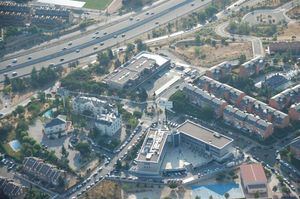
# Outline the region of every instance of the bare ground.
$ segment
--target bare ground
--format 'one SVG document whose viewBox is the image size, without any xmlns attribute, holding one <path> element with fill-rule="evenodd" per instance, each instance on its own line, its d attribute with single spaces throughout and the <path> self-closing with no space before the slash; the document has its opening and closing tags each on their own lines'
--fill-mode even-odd
<svg viewBox="0 0 300 199">
<path fill-rule="evenodd" d="M 300 22 L 298 21 L 292 21 L 288 24 L 288 28 L 285 29 L 281 32 L 280 33 L 277 38 L 278 41 L 288 41 L 295 40 L 300 41 L 300 36 L 299 32 L 300 28 Z M 295 36 L 294 37 L 294 38 L 291 37 Z"/>
<path fill-rule="evenodd" d="M 231 43 L 227 46 L 218 45 L 214 47 L 207 45 L 202 46 L 198 47 L 193 46 L 187 47 L 181 47 L 176 49 L 176 53 L 180 56 L 184 58 L 184 60 L 190 63 L 190 64 L 202 67 L 210 67 L 217 64 L 227 60 L 231 60 L 236 59 L 242 54 L 245 54 L 247 58 L 248 59 L 252 57 L 252 48 L 251 43 L 247 42 L 243 43 Z M 203 56 L 197 56 L 195 52 L 195 48 L 199 48 L 200 54 L 205 55 Z"/>
<path fill-rule="evenodd" d="M 80 198 L 85 199 L 89 198 L 92 199 L 96 198 L 103 199 L 121 199 L 121 187 L 117 184 L 111 181 L 107 181 L 105 180 L 87 192 L 87 193 L 80 197 Z"/>
</svg>

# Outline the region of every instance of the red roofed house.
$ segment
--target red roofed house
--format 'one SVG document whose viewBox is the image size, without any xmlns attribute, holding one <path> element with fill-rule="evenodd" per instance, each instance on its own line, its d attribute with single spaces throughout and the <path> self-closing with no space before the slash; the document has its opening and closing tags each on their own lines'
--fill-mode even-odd
<svg viewBox="0 0 300 199">
<path fill-rule="evenodd" d="M 257 193 L 255 192 L 263 193 L 267 192 L 267 179 L 263 168 L 261 164 L 259 163 L 254 163 L 250 164 L 244 164 L 240 166 L 240 168 L 241 180 L 245 190 L 247 190 L 248 193 Z"/>
</svg>

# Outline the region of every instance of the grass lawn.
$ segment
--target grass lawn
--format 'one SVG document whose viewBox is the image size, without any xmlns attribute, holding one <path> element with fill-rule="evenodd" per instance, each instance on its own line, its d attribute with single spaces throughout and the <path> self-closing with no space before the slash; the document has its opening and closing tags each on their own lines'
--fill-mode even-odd
<svg viewBox="0 0 300 199">
<path fill-rule="evenodd" d="M 87 3 L 84 6 L 84 8 L 95 9 L 102 10 L 106 8 L 112 1 L 113 0 L 80 0 L 78 1 L 83 1 Z"/>
<path fill-rule="evenodd" d="M 8 155 L 17 159 L 17 160 L 21 160 L 21 154 L 18 150 L 18 152 L 13 151 L 9 144 L 7 143 L 2 145 L 4 146 L 3 147 L 5 151 Z"/>
</svg>

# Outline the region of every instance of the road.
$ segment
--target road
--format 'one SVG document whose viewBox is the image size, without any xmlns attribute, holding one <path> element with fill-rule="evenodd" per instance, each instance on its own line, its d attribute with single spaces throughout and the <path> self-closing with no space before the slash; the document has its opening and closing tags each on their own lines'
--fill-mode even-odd
<svg viewBox="0 0 300 199">
<path fill-rule="evenodd" d="M 252 43 L 253 57 L 262 56 L 265 54 L 261 39 L 257 37 L 245 35 L 231 34 L 226 31 L 226 29 L 229 24 L 229 22 L 228 21 L 221 24 L 216 27 L 215 32 L 219 35 L 223 37 L 232 38 L 237 39 L 235 40 L 249 41 Z"/>
<path fill-rule="evenodd" d="M 113 46 L 117 46 L 141 34 L 149 31 L 177 18 L 190 13 L 194 10 L 205 6 L 210 3 L 211 0 L 200 1 L 186 0 L 172 0 L 174 1 L 169 1 L 147 11 L 143 11 L 131 20 L 127 20 L 99 30 L 97 35 L 96 32 L 88 33 L 79 38 L 45 49 L 23 56 L 19 56 L 17 60 L 11 59 L 2 61 L 0 64 L 0 73 L 2 74 L 7 73 L 9 77 L 12 77 L 12 72 L 15 71 L 21 76 L 30 73 L 34 66 L 38 70 L 43 67 L 47 67 L 51 64 L 58 65 L 62 65 L 81 58 L 95 54 L 102 50 Z M 0 81 L 3 81 L 4 78 L 1 74 Z M 7 68 L 10 64 L 12 67 Z"/>
<path fill-rule="evenodd" d="M 88 190 L 88 188 L 87 187 L 92 185 L 94 186 L 98 183 L 99 183 L 104 179 L 101 177 L 104 177 L 108 175 L 114 168 L 114 166 L 118 159 L 120 159 L 128 151 L 128 147 L 132 145 L 137 141 L 138 137 L 142 135 L 146 129 L 148 125 L 149 124 L 144 124 L 141 130 L 133 136 L 133 137 L 123 149 L 112 158 L 109 164 L 105 165 L 99 165 L 88 177 L 87 175 L 85 179 L 90 179 L 90 181 L 85 184 L 79 189 L 77 189 L 74 191 L 73 192 L 74 188 L 69 189 L 69 190 L 60 196 L 58 197 L 66 199 L 64 198 L 70 197 L 68 198 L 76 197 L 78 193 L 82 192 L 84 190 Z M 98 172 L 98 174 L 94 176 L 95 172 L 97 172 L 100 167 L 102 168 L 101 172 Z"/>
<path fill-rule="evenodd" d="M 228 27 L 229 23 L 227 20 L 226 22 L 222 23 L 216 27 L 215 32 L 219 35 L 223 37 L 232 38 L 239 40 L 245 41 L 249 41 L 252 43 L 253 57 L 264 56 L 265 52 L 265 51 L 263 47 L 261 39 L 258 37 L 247 35 L 245 35 L 231 34 L 226 31 L 227 25 Z M 264 13 L 264 12 L 268 13 L 277 12 L 282 12 L 287 20 L 291 20 L 285 15 L 286 12 L 295 6 L 296 6 L 296 1 L 291 1 L 275 9 L 271 10 L 263 10 L 253 11 L 255 12 Z M 238 1 L 240 2 L 236 7 L 235 5 L 235 9 L 237 9 L 241 6 L 242 6 L 245 1 L 241 0 Z M 243 17 L 243 21 L 247 16 L 252 15 L 252 11 Z M 219 17 L 223 16 L 225 14 L 219 14 Z"/>
</svg>

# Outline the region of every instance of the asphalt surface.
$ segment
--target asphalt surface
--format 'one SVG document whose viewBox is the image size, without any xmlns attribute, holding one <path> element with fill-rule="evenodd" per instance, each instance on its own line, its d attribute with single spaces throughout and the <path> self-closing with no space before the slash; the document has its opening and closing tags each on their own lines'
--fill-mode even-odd
<svg viewBox="0 0 300 199">
<path fill-rule="evenodd" d="M 131 145 L 134 145 L 134 142 L 137 141 L 138 137 L 142 135 L 146 129 L 146 126 L 148 126 L 148 124 L 143 124 L 142 129 L 133 136 L 132 139 L 128 140 L 128 144 L 118 153 L 116 153 L 114 157 L 110 160 L 109 164 L 106 165 L 102 164 L 97 167 L 90 175 L 86 176 L 85 180 L 90 178 L 90 181 L 86 183 L 81 187 L 79 189 L 75 189 L 75 187 L 70 189 L 66 192 L 58 197 L 59 198 L 68 198 L 77 197 L 78 193 L 86 192 L 87 191 L 89 186 L 91 188 L 102 181 L 105 177 L 108 174 L 114 169 L 114 165 L 117 161 L 119 159 L 126 153 L 127 153 L 128 149 Z M 96 173 L 98 172 L 97 171 L 100 167 L 102 168 L 101 172 Z M 82 183 L 80 183 L 76 185 L 82 185 Z M 97 173 L 97 175 L 94 174 Z"/>
<path fill-rule="evenodd" d="M 70 41 L 29 54 L 25 56 L 21 56 L 16 59 L 14 64 L 14 59 L 5 60 L 0 63 L 0 74 L 7 73 L 8 77 L 12 77 L 12 72 L 17 72 L 18 76 L 29 74 L 34 66 L 38 70 L 44 67 L 48 67 L 50 64 L 59 65 L 65 64 L 71 61 L 74 61 L 80 58 L 92 55 L 104 49 L 124 43 L 128 40 L 153 29 L 174 19 L 192 12 L 194 10 L 202 7 L 208 4 L 211 0 L 200 1 L 186 0 L 173 0 L 162 4 L 152 9 L 144 11 L 137 15 L 131 20 L 127 20 L 97 31 L 100 33 L 96 34 L 96 32 L 89 33 L 81 37 L 70 42 Z M 0 76 L 0 81 L 3 81 L 4 77 L 3 75 Z M 12 67 L 7 68 L 10 64 Z"/>
</svg>

